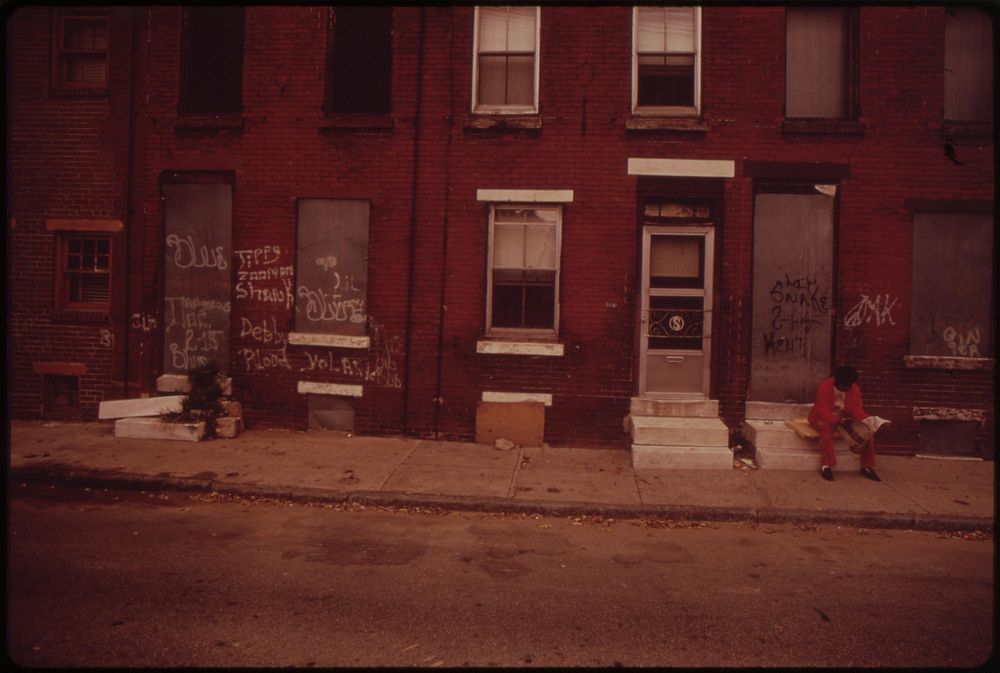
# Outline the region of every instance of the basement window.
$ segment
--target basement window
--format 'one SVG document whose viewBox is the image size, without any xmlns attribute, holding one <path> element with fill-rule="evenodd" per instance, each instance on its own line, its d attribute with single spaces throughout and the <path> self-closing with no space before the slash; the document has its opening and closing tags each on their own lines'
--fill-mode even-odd
<svg viewBox="0 0 1000 673">
<path fill-rule="evenodd" d="M 77 376 L 59 375 L 43 375 L 43 409 L 45 413 L 62 412 L 74 412 L 79 411 L 79 380 Z"/>
</svg>

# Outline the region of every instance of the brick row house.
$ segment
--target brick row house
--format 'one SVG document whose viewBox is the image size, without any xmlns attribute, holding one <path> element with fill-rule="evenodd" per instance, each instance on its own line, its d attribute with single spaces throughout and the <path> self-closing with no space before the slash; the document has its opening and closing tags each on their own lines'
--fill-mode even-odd
<svg viewBox="0 0 1000 673">
<path fill-rule="evenodd" d="M 867 409 L 894 422 L 880 433 L 880 450 L 993 456 L 995 326 L 992 18 L 984 8 L 949 6 L 546 6 L 22 7 L 7 14 L 9 409 L 13 417 L 94 419 L 100 401 L 173 391 L 189 369 L 211 359 L 227 373 L 250 426 L 336 427 L 362 433 L 474 438 L 479 412 L 541 402 L 545 441 L 555 444 L 647 448 L 642 464 L 659 466 L 656 442 L 637 435 L 660 427 L 712 434 L 724 452 L 745 439 L 747 424 L 787 405 L 810 403 L 817 382 L 840 363 L 857 367 Z"/>
</svg>

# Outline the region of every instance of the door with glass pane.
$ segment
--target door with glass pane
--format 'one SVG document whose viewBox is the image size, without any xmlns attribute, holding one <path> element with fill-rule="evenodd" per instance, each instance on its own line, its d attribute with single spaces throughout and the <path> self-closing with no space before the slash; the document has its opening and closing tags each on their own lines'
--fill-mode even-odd
<svg viewBox="0 0 1000 673">
<path fill-rule="evenodd" d="M 714 229 L 710 226 L 657 227 L 648 226 L 644 230 L 641 317 L 639 392 L 644 396 L 708 398 L 710 375 L 713 256 Z"/>
</svg>

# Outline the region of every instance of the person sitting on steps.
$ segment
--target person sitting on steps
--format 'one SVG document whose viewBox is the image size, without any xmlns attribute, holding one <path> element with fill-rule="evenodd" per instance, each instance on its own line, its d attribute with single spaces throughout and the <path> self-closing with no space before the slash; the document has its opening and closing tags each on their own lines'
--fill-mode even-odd
<svg viewBox="0 0 1000 673">
<path fill-rule="evenodd" d="M 853 420 L 862 421 L 870 415 L 863 408 L 860 389 L 856 382 L 858 378 L 858 372 L 851 366 L 840 366 L 835 369 L 834 375 L 821 381 L 817 388 L 815 402 L 808 416 L 809 424 L 819 432 L 821 461 L 820 471 L 822 478 L 828 481 L 833 481 L 832 468 L 836 466 L 837 460 L 833 445 L 833 433 L 835 428 Z M 874 481 L 882 481 L 874 469 L 875 463 L 874 440 L 872 436 L 860 449 L 861 474 Z"/>
</svg>

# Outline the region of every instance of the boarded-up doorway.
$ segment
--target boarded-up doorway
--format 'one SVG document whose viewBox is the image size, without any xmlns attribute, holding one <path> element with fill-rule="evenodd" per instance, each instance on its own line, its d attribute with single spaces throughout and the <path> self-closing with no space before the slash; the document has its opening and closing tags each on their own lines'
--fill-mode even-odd
<svg viewBox="0 0 1000 673">
<path fill-rule="evenodd" d="M 755 198 L 753 264 L 753 302 L 751 372 L 749 398 L 756 401 L 805 403 L 812 400 L 817 383 L 830 373 L 832 315 L 834 186 L 818 186 L 813 193 L 758 193 Z"/>
<path fill-rule="evenodd" d="M 231 303 L 232 213 L 232 188 L 230 184 L 164 184 L 163 189 L 165 213 L 165 233 L 163 374 L 182 375 L 196 367 L 211 361 L 224 373 L 228 371 Z"/>
</svg>

